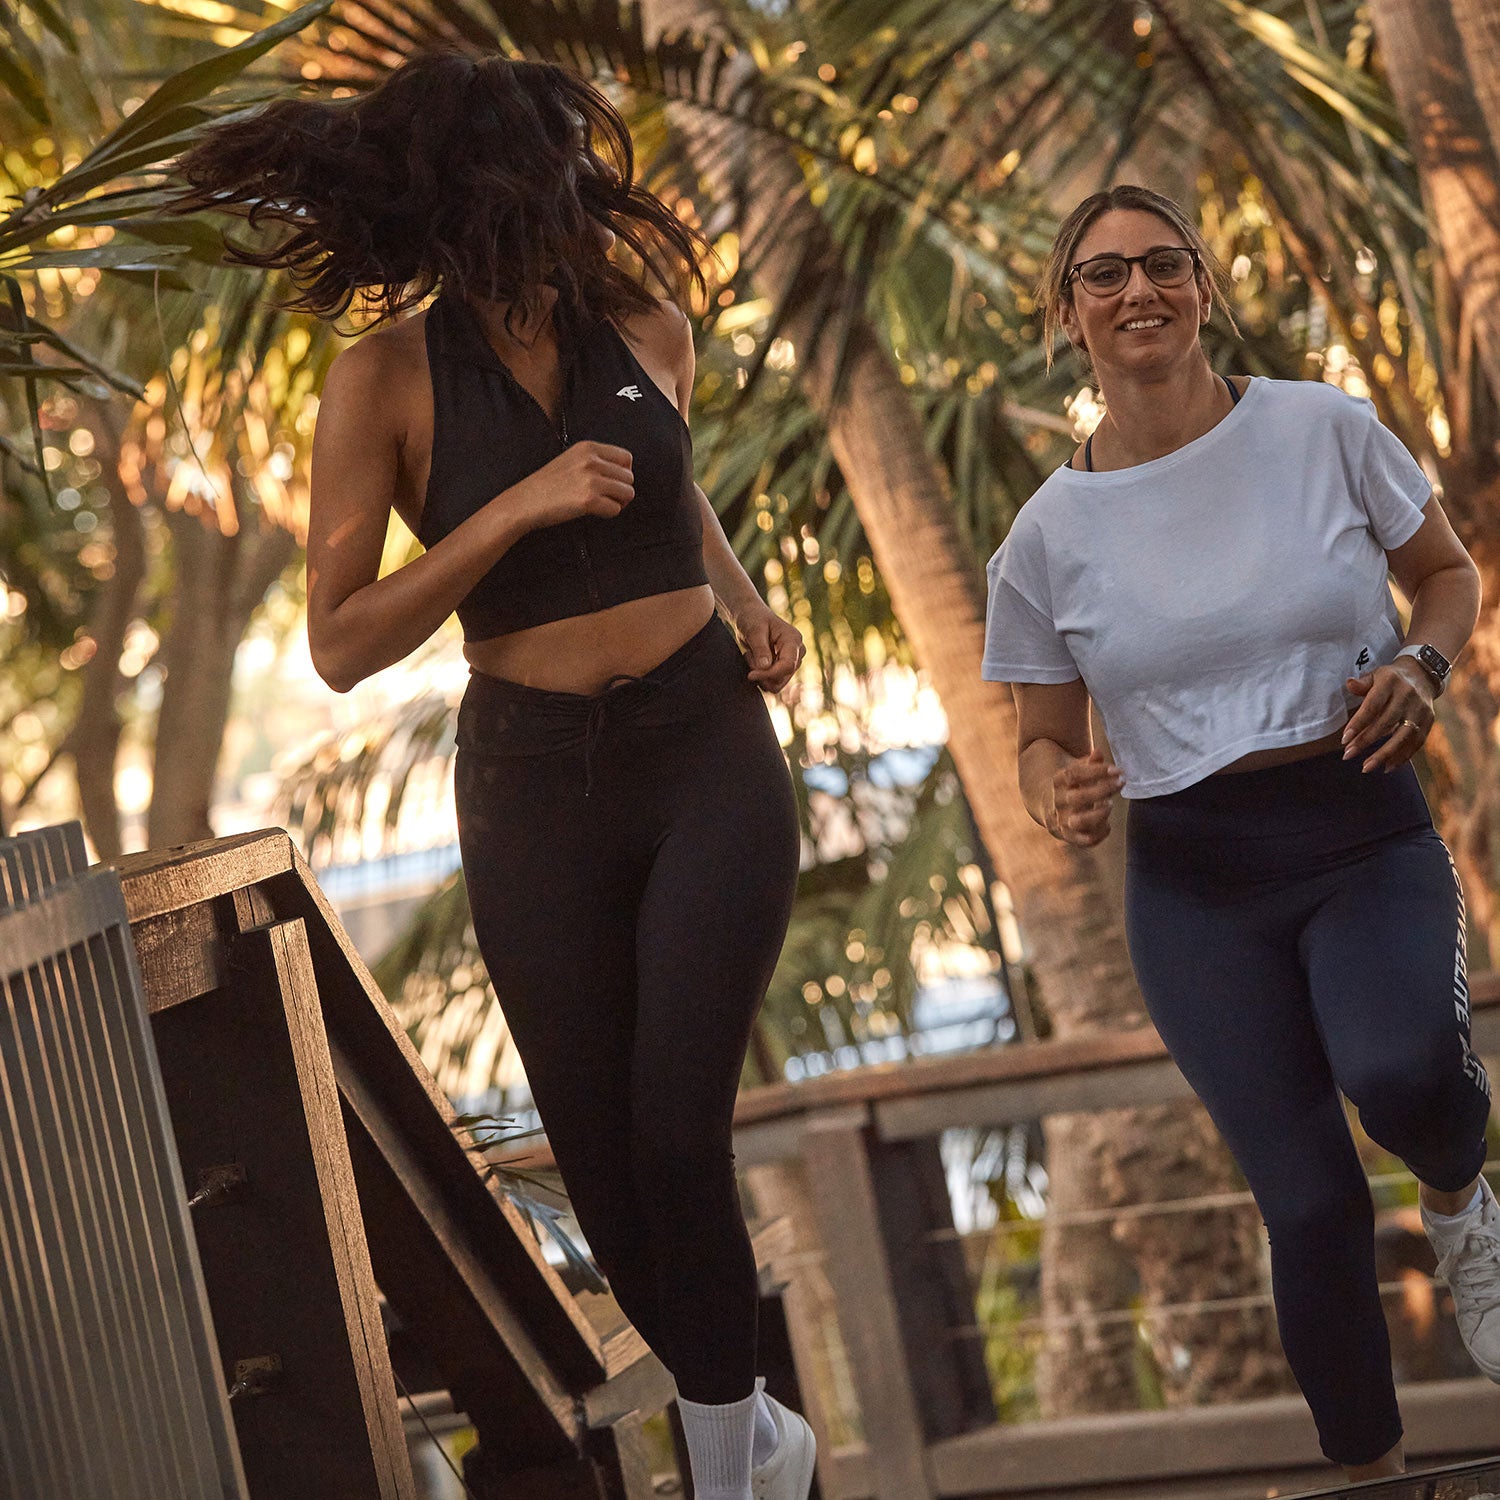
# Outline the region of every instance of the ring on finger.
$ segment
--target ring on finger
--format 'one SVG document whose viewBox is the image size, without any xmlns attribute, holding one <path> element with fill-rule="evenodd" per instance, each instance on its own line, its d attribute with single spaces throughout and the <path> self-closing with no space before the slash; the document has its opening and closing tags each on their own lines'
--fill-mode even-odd
<svg viewBox="0 0 1500 1500">
<path fill-rule="evenodd" d="M 1403 726 L 1409 727 L 1415 730 L 1419 735 L 1423 733 L 1422 729 L 1416 722 L 1404 717 L 1398 719 L 1391 732 L 1394 733 Z"/>
</svg>

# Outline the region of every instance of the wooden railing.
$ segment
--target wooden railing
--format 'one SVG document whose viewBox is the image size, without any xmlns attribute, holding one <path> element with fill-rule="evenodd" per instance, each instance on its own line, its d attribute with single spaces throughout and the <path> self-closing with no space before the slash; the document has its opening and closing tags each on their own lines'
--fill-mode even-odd
<svg viewBox="0 0 1500 1500">
<path fill-rule="evenodd" d="M 1331 1482 L 1305 1404 L 1299 1396 L 1005 1425 L 997 1424 L 970 1278 L 954 1226 L 938 1141 L 945 1129 L 999 1127 L 1065 1114 L 1157 1105 L 1192 1096 L 1154 1030 L 1072 1040 L 1020 1044 L 954 1057 L 905 1060 L 744 1091 L 736 1111 L 735 1153 L 758 1209 L 790 1224 L 787 1257 L 778 1266 L 807 1415 L 819 1438 L 823 1500 L 980 1500 L 1117 1500 L 1121 1498 L 1255 1500 Z M 1500 1389 L 1477 1377 L 1404 1385 L 1400 1394 L 1413 1464 L 1449 1464 L 1500 1453 Z M 1500 1060 L 1500 975 L 1486 974 L 1471 979 L 1475 1051 Z M 852 1410 L 828 1400 L 840 1386 L 852 1389 Z M 1500 1491 L 1500 1460 L 1489 1468 Z M 839 1442 L 852 1427 L 862 1439 Z"/>
<path fill-rule="evenodd" d="M 236 1445 L 249 1500 L 406 1500 L 415 1493 L 401 1415 L 456 1408 L 480 1436 L 464 1477 L 476 1500 L 641 1500 L 655 1492 L 642 1424 L 672 1401 L 670 1378 L 632 1330 L 601 1303 L 569 1293 L 513 1205 L 479 1170 L 475 1152 L 286 835 L 274 831 L 119 860 L 115 933 L 136 954 L 174 1150 L 186 1187 L 221 1384 L 208 1383 L 210 1408 L 231 1388 L 234 1438 L 221 1493 L 233 1495 Z M 998 1424 L 939 1149 L 940 1132 L 1168 1101 L 1188 1091 L 1152 1032 L 881 1066 L 747 1093 L 738 1105 L 736 1151 L 763 1227 L 755 1238 L 764 1279 L 762 1364 L 776 1392 L 805 1411 L 819 1434 L 821 1500 L 1124 1500 L 1254 1500 L 1328 1479 L 1300 1397 L 1014 1425 Z M 1500 1446 L 1500 1390 L 1477 1378 L 1405 1387 L 1408 1450 L 1417 1463 L 1477 1461 Z M 0 845 L 0 906 L 79 875 L 78 840 L 32 836 Z M 1476 1051 L 1500 1057 L 1500 979 L 1473 981 Z M 1494 1461 L 1454 1478 L 1443 1496 L 1478 1495 L 1479 1474 L 1500 1484 Z M 1434 1500 L 1431 1482 L 1379 1489 L 1378 1500 Z M 22 1216 L 0 1204 L 1 1251 L 28 1232 Z M 47 1500 L 82 1500 L 91 1490 L 52 1485 Z M 15 1110 L 18 1090 L 6 1073 L 0 1093 Z"/>
<path fill-rule="evenodd" d="M 643 1500 L 657 1493 L 642 1426 L 676 1399 L 671 1378 L 609 1299 L 573 1296 L 544 1255 L 528 1223 L 494 1183 L 285 833 L 269 832 L 125 858 L 83 877 L 114 889 L 116 943 L 134 951 L 143 988 L 142 1048 L 154 1065 L 178 1169 L 193 1203 L 191 1234 L 212 1319 L 203 1322 L 210 1407 L 232 1397 L 231 1457 L 243 1463 L 243 1487 L 221 1492 L 254 1500 L 413 1500 L 415 1491 L 402 1414 L 457 1409 L 478 1433 L 463 1478 L 475 1500 Z M 771 1384 L 791 1405 L 799 1402 L 776 1286 L 765 1282 L 762 1308 Z M 46 834 L 0 846 L 0 897 L 26 874 L 20 865 L 40 848 L 77 870 L 82 840 Z M 59 1482 L 15 1491 L 16 1500 L 116 1500 L 107 1487 Z M 23 1217 L 0 1205 L 0 1266 L 35 1235 Z M 53 1307 L 54 1333 L 80 1369 L 88 1363 L 72 1308 Z M 783 1225 L 760 1224 L 754 1239 L 759 1263 L 784 1258 Z M 120 1435 L 87 1418 L 73 1437 L 99 1445 L 107 1470 Z M 32 1107 L 0 1067 L 0 1095 L 14 1112 Z M 182 1489 L 183 1500 L 207 1500 L 221 1490 Z M 118 1492 L 166 1500 L 177 1488 Z M 118 1128 L 106 1107 L 101 1128 Z"/>
<path fill-rule="evenodd" d="M 827 1389 L 830 1309 L 852 1380 L 863 1441 L 823 1445 L 820 1472 L 825 1500 L 921 1500 L 964 1496 L 1011 1500 L 1189 1496 L 1249 1500 L 1332 1482 L 1304 1402 L 1297 1395 L 1216 1406 L 997 1425 L 982 1365 L 972 1286 L 957 1241 L 939 1155 L 939 1133 L 951 1128 L 999 1127 L 1056 1115 L 1162 1104 L 1191 1094 L 1154 1030 L 1084 1039 L 1022 1044 L 951 1058 L 913 1060 L 747 1091 L 737 1109 L 736 1152 L 760 1211 L 783 1215 L 792 1225 L 786 1303 L 810 1419 L 825 1440 L 844 1414 L 818 1410 Z M 1413 1464 L 1452 1463 L 1500 1454 L 1500 1388 L 1477 1378 L 1405 1385 L 1400 1393 Z M 1475 1051 L 1500 1059 L 1500 975 L 1487 974 L 1471 982 Z M 1500 1493 L 1500 1459 L 1488 1467 Z"/>
</svg>

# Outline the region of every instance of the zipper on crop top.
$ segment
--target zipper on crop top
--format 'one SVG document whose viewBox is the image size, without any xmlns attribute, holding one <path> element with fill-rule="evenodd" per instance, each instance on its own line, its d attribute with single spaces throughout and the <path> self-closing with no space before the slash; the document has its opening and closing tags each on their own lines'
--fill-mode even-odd
<svg viewBox="0 0 1500 1500">
<path fill-rule="evenodd" d="M 587 547 L 586 540 L 582 535 L 577 535 L 576 540 L 580 561 L 588 588 L 590 602 L 593 609 L 598 610 L 602 603 Z M 566 415 L 567 381 L 565 376 L 560 413 L 562 451 L 566 451 L 569 444 Z"/>
<path fill-rule="evenodd" d="M 561 452 L 565 452 L 569 444 L 566 408 L 573 370 L 585 333 L 573 342 L 564 360 L 559 415 L 561 430 Z M 547 411 L 533 394 L 513 373 L 506 362 L 496 355 L 503 377 L 516 393 L 536 410 L 555 437 L 557 432 Z M 587 587 L 591 608 L 597 610 L 602 607 L 602 600 L 584 536 L 576 536 L 577 550 Z M 461 301 L 461 312 L 467 315 L 472 333 L 488 348 L 488 339 L 473 308 Z"/>
</svg>

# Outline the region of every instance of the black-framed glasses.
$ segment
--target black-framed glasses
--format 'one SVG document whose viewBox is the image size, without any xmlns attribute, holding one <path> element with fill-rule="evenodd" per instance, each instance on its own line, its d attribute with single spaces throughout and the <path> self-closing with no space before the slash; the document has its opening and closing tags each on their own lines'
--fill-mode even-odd
<svg viewBox="0 0 1500 1500">
<path fill-rule="evenodd" d="M 1142 255 L 1130 257 L 1114 254 L 1096 256 L 1073 265 L 1065 281 L 1065 286 L 1076 278 L 1085 290 L 1096 296 L 1108 296 L 1122 289 L 1129 280 L 1131 266 L 1141 263 L 1148 278 L 1157 286 L 1172 287 L 1184 284 L 1193 276 L 1200 263 L 1199 253 L 1191 247 L 1156 247 Z"/>
</svg>

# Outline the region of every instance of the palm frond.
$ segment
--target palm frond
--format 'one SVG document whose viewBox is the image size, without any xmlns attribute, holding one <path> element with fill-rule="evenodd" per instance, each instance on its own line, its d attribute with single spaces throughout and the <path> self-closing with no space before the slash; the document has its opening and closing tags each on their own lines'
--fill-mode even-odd
<svg viewBox="0 0 1500 1500">
<path fill-rule="evenodd" d="M 166 201 L 156 185 L 128 180 L 158 168 L 188 143 L 199 125 L 219 112 L 201 102 L 283 41 L 326 13 L 333 0 L 315 0 L 236 45 L 218 50 L 170 76 L 75 163 L 48 182 L 29 185 L 14 208 L 0 218 L 0 276 L 10 290 L 8 314 L 0 316 L 0 374 L 22 378 L 37 468 L 45 484 L 38 394 L 43 381 L 75 387 L 80 378 L 140 396 L 142 390 L 26 307 L 18 277 L 44 271 L 100 271 L 117 283 L 146 280 L 154 297 L 163 288 L 189 289 L 181 271 L 189 261 L 212 264 L 221 256 L 218 239 L 205 223 L 153 213 Z M 11 72 L 0 71 L 0 89 L 27 103 L 29 87 L 62 87 L 41 68 L 41 50 L 29 45 L 18 48 Z M 62 365 L 36 357 L 39 346 L 67 352 L 73 363 Z M 54 31 L 61 18 L 51 5 L 34 8 L 43 26 Z M 12 33 L 25 37 L 19 23 L 7 10 Z"/>
</svg>

